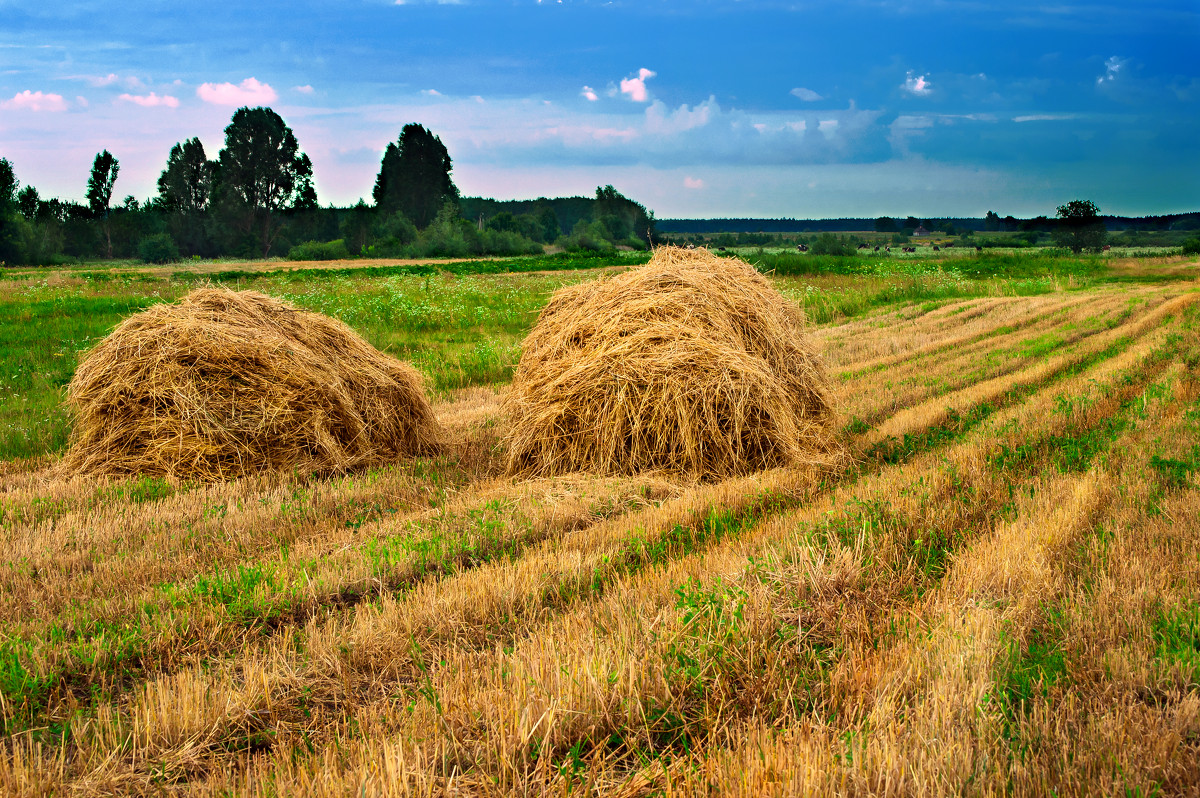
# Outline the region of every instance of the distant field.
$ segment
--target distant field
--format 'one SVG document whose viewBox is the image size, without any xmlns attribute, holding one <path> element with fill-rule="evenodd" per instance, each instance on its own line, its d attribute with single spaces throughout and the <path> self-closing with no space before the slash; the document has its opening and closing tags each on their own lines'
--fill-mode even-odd
<svg viewBox="0 0 1200 798">
<path fill-rule="evenodd" d="M 932 259 L 820 259 L 745 251 L 808 314 L 834 380 L 855 463 L 844 471 L 781 469 L 707 485 L 663 476 L 505 480 L 499 403 L 525 335 L 548 296 L 563 284 L 597 278 L 594 270 L 408 274 L 398 271 L 258 272 L 229 263 L 208 278 L 281 296 L 348 322 L 377 346 L 420 367 L 457 442 L 450 453 L 332 480 L 264 477 L 211 486 L 150 479 L 60 480 L 47 471 L 70 431 L 59 401 L 79 356 L 131 311 L 185 294 L 196 280 L 172 273 L 33 272 L 0 281 L 0 783 L 2 794 L 592 794 L 615 795 L 953 794 L 1166 795 L 1195 793 L 1200 766 L 1200 263 L 1178 257 L 1074 258 L 1022 252 Z"/>
</svg>

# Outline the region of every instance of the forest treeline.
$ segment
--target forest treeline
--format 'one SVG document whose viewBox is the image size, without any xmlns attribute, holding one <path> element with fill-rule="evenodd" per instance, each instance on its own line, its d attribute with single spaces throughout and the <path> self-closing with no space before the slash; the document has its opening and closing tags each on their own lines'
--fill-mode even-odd
<svg viewBox="0 0 1200 798">
<path fill-rule="evenodd" d="M 238 108 L 225 130 L 224 147 L 211 159 L 197 137 L 173 145 L 157 184 L 157 196 L 140 201 L 130 194 L 117 201 L 120 160 L 106 149 L 96 155 L 87 182 L 85 203 L 42 197 L 34 185 L 21 185 L 17 166 L 0 154 L 0 263 L 52 265 L 80 260 L 137 258 L 152 263 L 191 258 L 284 256 L 301 261 L 357 257 L 417 257 L 538 254 L 551 244 L 570 250 L 610 251 L 619 248 L 645 249 L 656 234 L 654 214 L 610 185 L 596 188 L 595 196 L 513 201 L 461 197 L 451 177 L 452 160 L 440 138 L 418 123 L 406 124 L 383 154 L 369 204 L 364 198 L 351 207 L 320 206 L 314 185 L 312 165 L 288 124 L 270 108 Z"/>
<path fill-rule="evenodd" d="M 1010 215 L 1003 217 L 989 211 L 985 217 L 952 217 L 920 219 L 916 217 L 849 217 L 822 219 L 766 218 L 657 219 L 656 230 L 662 234 L 757 233 L 789 233 L 852 232 L 874 231 L 884 233 L 901 232 L 923 226 L 931 231 L 954 235 L 968 232 L 1054 232 L 1057 222 L 1056 218 L 1044 216 L 1019 219 Z M 1110 215 L 1101 216 L 1109 232 L 1127 231 L 1145 232 L 1188 231 L 1200 229 L 1200 212 L 1134 217 Z"/>
</svg>

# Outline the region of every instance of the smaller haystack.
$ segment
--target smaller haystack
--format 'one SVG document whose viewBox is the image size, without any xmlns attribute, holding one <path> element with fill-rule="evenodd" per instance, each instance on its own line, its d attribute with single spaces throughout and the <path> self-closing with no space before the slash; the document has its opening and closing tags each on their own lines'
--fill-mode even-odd
<svg viewBox="0 0 1200 798">
<path fill-rule="evenodd" d="M 783 465 L 831 461 L 844 450 L 836 435 L 827 375 L 805 329 L 804 315 L 749 264 L 698 250 L 662 247 L 647 265 L 616 276 L 561 289 L 552 297 L 526 341 L 505 406 L 511 424 L 507 437 L 509 473 L 540 476 L 578 471 L 623 474 L 665 469 L 711 480 Z"/>
<path fill-rule="evenodd" d="M 262 471 L 309 473 L 341 472 L 436 450 L 441 436 L 416 369 L 376 350 L 343 323 L 256 292 L 206 288 L 193 291 L 176 304 L 159 304 L 126 320 L 86 356 L 68 388 L 68 402 L 76 417 L 70 447 L 60 467 L 64 473 L 111 474 L 136 473 L 201 480 L 223 480 Z"/>
</svg>

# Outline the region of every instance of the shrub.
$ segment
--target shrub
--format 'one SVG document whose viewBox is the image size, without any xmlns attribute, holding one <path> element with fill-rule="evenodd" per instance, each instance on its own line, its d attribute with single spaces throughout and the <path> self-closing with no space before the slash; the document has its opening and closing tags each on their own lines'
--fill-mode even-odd
<svg viewBox="0 0 1200 798">
<path fill-rule="evenodd" d="M 167 233 L 158 233 L 144 238 L 139 242 L 138 251 L 140 260 L 146 263 L 154 263 L 159 264 L 173 262 L 180 260 L 180 254 L 174 239 Z"/>
<path fill-rule="evenodd" d="M 297 261 L 319 261 L 348 259 L 350 255 L 342 238 L 327 242 L 320 242 L 310 241 L 291 247 L 287 254 L 287 259 Z"/>
<path fill-rule="evenodd" d="M 856 250 L 852 243 L 842 237 L 838 237 L 831 233 L 823 233 L 817 236 L 810 247 L 810 253 L 814 255 L 826 255 L 847 256 L 856 255 Z"/>
<path fill-rule="evenodd" d="M 1181 249 L 1181 254 L 1186 255 L 1200 255 L 1200 237 L 1194 237 L 1184 242 Z"/>
</svg>

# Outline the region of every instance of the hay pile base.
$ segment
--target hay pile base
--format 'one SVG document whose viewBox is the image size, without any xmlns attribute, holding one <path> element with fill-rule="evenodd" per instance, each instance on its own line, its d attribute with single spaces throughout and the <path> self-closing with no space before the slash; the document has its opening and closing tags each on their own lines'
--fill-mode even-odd
<svg viewBox="0 0 1200 798">
<path fill-rule="evenodd" d="M 748 264 L 700 250 L 658 248 L 649 264 L 614 277 L 565 288 L 554 294 L 525 343 L 505 405 L 511 426 L 507 436 L 509 473 L 540 476 L 578 471 L 623 474 L 662 469 L 712 479 L 790 464 L 831 462 L 845 451 L 836 434 L 827 375 L 805 331 L 803 314 Z"/>
<path fill-rule="evenodd" d="M 400 457 L 436 451 L 441 434 L 415 369 L 376 350 L 345 324 L 256 292 L 199 288 L 175 304 L 160 304 L 129 318 L 95 348 L 79 366 L 67 394 L 75 419 L 70 448 L 59 469 L 65 473 L 111 474 L 134 473 L 202 480 L 221 480 L 267 470 L 302 473 L 334 473 L 387 462 Z"/>
</svg>

